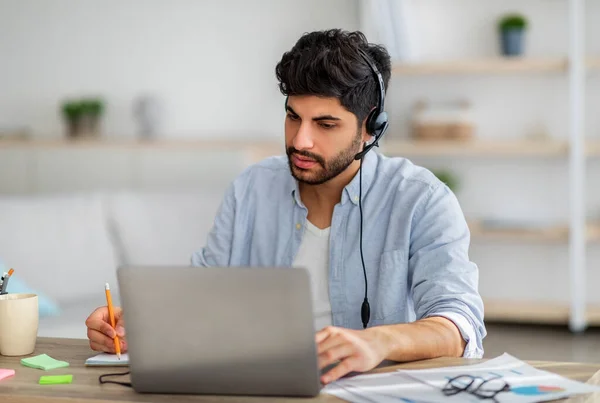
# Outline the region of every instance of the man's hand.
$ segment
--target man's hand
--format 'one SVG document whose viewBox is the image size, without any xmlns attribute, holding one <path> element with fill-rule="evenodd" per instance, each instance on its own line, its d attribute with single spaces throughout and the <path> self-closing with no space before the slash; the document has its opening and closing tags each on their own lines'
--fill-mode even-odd
<svg viewBox="0 0 600 403">
<path fill-rule="evenodd" d="M 87 335 L 90 341 L 90 346 L 93 350 L 111 353 L 116 353 L 114 343 L 115 334 L 119 336 L 121 352 L 124 353 L 127 351 L 127 343 L 125 339 L 125 333 L 123 315 L 122 309 L 118 307 L 114 307 L 114 312 L 116 324 L 116 330 L 111 327 L 109 317 L 108 308 L 105 306 L 96 309 L 86 320 L 87 331 Z"/>
<path fill-rule="evenodd" d="M 353 371 L 361 372 L 370 370 L 378 365 L 385 359 L 388 352 L 387 347 L 388 343 L 383 340 L 384 335 L 375 328 L 371 328 L 363 330 L 353 330 L 335 327 L 327 327 L 316 334 L 316 338 L 319 367 L 321 369 L 336 362 L 341 361 L 338 365 L 322 376 L 321 381 L 324 384 L 332 382 Z"/>
</svg>

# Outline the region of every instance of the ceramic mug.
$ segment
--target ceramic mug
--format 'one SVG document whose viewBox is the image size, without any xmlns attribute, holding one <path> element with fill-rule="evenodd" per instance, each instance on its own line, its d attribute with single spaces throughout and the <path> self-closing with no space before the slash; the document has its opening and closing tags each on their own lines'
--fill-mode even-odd
<svg viewBox="0 0 600 403">
<path fill-rule="evenodd" d="M 34 350 L 37 338 L 39 319 L 38 302 L 38 298 L 36 294 L 8 294 L 0 295 L 0 355 L 9 356 L 18 356 L 31 354 Z"/>
</svg>

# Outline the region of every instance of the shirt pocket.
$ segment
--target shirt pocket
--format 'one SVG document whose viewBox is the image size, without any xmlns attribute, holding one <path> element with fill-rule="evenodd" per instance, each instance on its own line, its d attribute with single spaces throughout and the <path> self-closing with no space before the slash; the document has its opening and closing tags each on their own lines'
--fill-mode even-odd
<svg viewBox="0 0 600 403">
<path fill-rule="evenodd" d="M 381 256 L 376 284 L 376 296 L 374 310 L 374 319 L 380 321 L 392 316 L 397 316 L 401 312 L 406 312 L 407 302 L 407 291 L 408 263 L 407 254 L 402 250 L 391 250 L 383 253 Z"/>
</svg>

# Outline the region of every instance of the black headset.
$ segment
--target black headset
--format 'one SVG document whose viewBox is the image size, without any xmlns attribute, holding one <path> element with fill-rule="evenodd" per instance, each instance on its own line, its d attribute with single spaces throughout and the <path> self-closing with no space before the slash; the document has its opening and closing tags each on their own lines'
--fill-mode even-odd
<svg viewBox="0 0 600 403">
<path fill-rule="evenodd" d="M 385 95 L 385 87 L 383 78 L 376 66 L 371 60 L 369 56 L 362 49 L 358 49 L 358 51 L 361 56 L 369 66 L 372 71 L 376 81 L 378 84 L 378 104 L 369 114 L 366 121 L 366 129 L 368 134 L 375 137 L 375 138 L 371 144 L 365 145 L 364 149 L 355 156 L 355 160 L 361 159 L 369 150 L 375 146 L 378 146 L 379 141 L 386 131 L 389 125 L 387 112 L 384 111 Z"/>
<path fill-rule="evenodd" d="M 370 307 L 368 299 L 368 286 L 366 270 L 364 260 L 362 243 L 363 233 L 362 193 L 362 159 L 367 152 L 376 145 L 377 147 L 379 141 L 386 131 L 389 125 L 387 113 L 384 111 L 385 89 L 383 78 L 376 66 L 371 60 L 369 56 L 363 50 L 359 49 L 359 53 L 371 69 L 378 85 L 378 104 L 369 114 L 365 124 L 367 133 L 375 137 L 372 143 L 368 144 L 366 142 L 362 151 L 355 155 L 355 160 L 361 160 L 361 164 L 359 168 L 359 200 L 360 222 L 360 252 L 365 284 L 365 296 L 361 308 L 361 320 L 364 328 L 367 328 L 370 318 Z"/>
</svg>

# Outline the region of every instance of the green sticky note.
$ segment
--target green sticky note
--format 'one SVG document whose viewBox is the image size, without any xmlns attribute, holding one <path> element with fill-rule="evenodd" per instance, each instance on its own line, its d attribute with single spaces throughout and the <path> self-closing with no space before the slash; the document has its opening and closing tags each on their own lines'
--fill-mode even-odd
<svg viewBox="0 0 600 403">
<path fill-rule="evenodd" d="M 39 384 L 42 385 L 68 384 L 72 383 L 73 375 L 56 375 L 52 376 L 41 376 L 39 380 Z"/>
<path fill-rule="evenodd" d="M 64 361 L 60 361 L 50 357 L 46 354 L 42 354 L 34 357 L 26 358 L 21 360 L 22 365 L 33 368 L 45 370 L 50 370 L 69 366 L 69 363 Z"/>
</svg>

